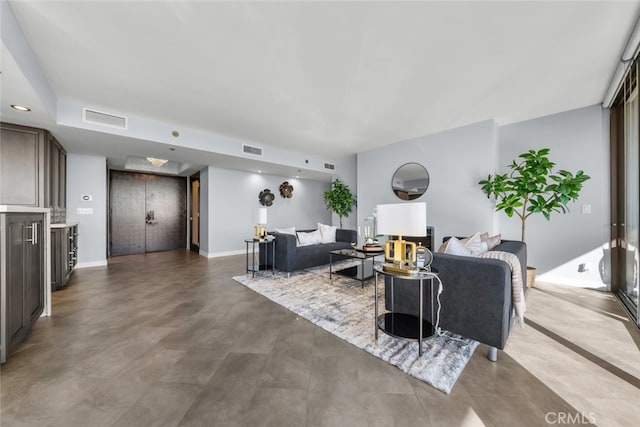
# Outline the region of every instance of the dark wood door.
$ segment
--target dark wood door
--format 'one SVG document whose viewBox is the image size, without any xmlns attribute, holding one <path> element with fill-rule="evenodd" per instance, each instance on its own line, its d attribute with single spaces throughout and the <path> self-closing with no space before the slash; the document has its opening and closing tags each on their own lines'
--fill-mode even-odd
<svg viewBox="0 0 640 427">
<path fill-rule="evenodd" d="M 45 263 L 44 240 L 44 221 L 42 216 L 31 216 L 26 218 L 26 226 L 27 236 L 25 248 L 26 256 L 25 273 L 28 277 L 27 284 L 28 282 L 27 295 L 27 316 L 30 326 L 34 324 L 43 312 L 44 306 L 44 267 Z"/>
<path fill-rule="evenodd" d="M 21 341 L 40 316 L 44 308 L 44 220 L 42 215 L 22 215 L 14 214 L 6 216 L 7 242 L 7 278 L 6 282 L 7 290 L 7 344 L 9 348 Z"/>
<path fill-rule="evenodd" d="M 146 222 L 146 251 L 150 252 L 168 250 L 186 247 L 186 179 L 182 178 L 153 175 L 146 175 L 146 217 L 150 218 Z"/>
<path fill-rule="evenodd" d="M 45 206 L 44 183 L 45 168 L 43 151 L 44 147 L 44 138 L 45 132 L 42 130 L 1 123 L 0 136 L 0 204 L 32 206 L 32 207 Z"/>
<path fill-rule="evenodd" d="M 7 215 L 6 219 L 7 241 L 7 251 L 6 256 L 7 270 L 6 274 L 7 316 L 6 343 L 8 348 L 17 343 L 25 336 L 29 328 L 29 324 L 25 315 L 27 311 L 26 286 L 27 272 L 25 268 L 25 259 L 26 253 L 24 249 L 25 243 L 26 235 L 31 233 L 30 230 L 26 230 L 24 218 L 17 215 Z"/>
<path fill-rule="evenodd" d="M 110 189 L 111 255 L 118 255 L 144 253 L 146 249 L 145 210 L 146 186 L 143 174 L 138 174 L 112 171 Z"/>
<path fill-rule="evenodd" d="M 176 249 L 186 247 L 186 178 L 112 171 L 110 190 L 110 237 L 111 255 L 131 254 Z"/>
</svg>

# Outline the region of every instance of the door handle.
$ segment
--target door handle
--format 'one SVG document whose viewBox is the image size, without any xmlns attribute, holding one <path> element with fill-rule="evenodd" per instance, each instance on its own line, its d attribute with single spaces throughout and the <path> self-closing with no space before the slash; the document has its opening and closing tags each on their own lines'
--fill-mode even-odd
<svg viewBox="0 0 640 427">
<path fill-rule="evenodd" d="M 33 246 L 34 245 L 38 244 L 37 235 L 37 227 L 38 223 L 34 222 L 31 226 L 27 226 L 24 228 L 29 229 L 31 229 L 31 239 L 25 239 L 26 242 L 30 242 Z"/>
<path fill-rule="evenodd" d="M 146 224 L 151 225 L 155 224 L 155 215 L 154 211 L 149 211 L 146 215 L 145 220 Z"/>
</svg>

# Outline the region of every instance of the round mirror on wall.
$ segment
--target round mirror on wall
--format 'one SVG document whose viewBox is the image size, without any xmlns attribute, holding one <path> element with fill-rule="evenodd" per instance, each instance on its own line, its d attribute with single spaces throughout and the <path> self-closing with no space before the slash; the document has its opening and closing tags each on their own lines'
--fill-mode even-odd
<svg viewBox="0 0 640 427">
<path fill-rule="evenodd" d="M 417 163 L 406 163 L 398 168 L 395 172 L 392 178 L 392 190 L 396 195 L 399 198 L 403 200 L 413 200 L 418 198 L 425 193 L 429 185 L 429 174 L 425 167 Z"/>
</svg>

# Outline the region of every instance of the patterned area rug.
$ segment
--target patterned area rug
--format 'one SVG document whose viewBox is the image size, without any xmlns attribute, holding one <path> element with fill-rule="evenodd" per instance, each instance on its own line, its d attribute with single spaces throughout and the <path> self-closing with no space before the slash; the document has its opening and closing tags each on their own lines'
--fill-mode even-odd
<svg viewBox="0 0 640 427">
<path fill-rule="evenodd" d="M 416 342 L 397 339 L 380 332 L 377 346 L 374 335 L 374 279 L 367 280 L 363 292 L 359 281 L 338 275 L 333 275 L 333 284 L 329 280 L 328 266 L 321 267 L 292 273 L 290 279 L 283 273 L 276 272 L 275 279 L 270 273 L 260 272 L 253 280 L 250 275 L 232 277 L 235 280 L 344 340 L 393 365 L 413 376 L 448 394 L 478 345 L 477 341 L 464 339 L 448 332 L 423 342 L 423 353 L 422 360 L 418 360 L 418 346 Z M 380 282 L 379 289 L 379 309 L 382 313 L 384 307 L 384 286 Z"/>
</svg>

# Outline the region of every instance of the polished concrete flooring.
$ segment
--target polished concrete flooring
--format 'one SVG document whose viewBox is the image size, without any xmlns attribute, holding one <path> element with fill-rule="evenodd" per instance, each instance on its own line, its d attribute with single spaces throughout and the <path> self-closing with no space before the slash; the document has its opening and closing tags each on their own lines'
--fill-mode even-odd
<svg viewBox="0 0 640 427">
<path fill-rule="evenodd" d="M 485 359 L 486 346 L 480 345 L 449 396 L 327 333 L 230 279 L 244 272 L 244 255 L 208 260 L 185 250 L 111 258 L 108 267 L 76 270 L 67 289 L 53 293 L 53 317 L 40 319 L 26 342 L 13 352 L 1 371 L 1 426 L 320 426 L 524 426 L 596 424 L 602 426 L 640 425 L 640 333 L 610 295 L 590 290 L 538 284 L 527 292 L 527 327 L 514 329 L 496 364 Z"/>
</svg>

